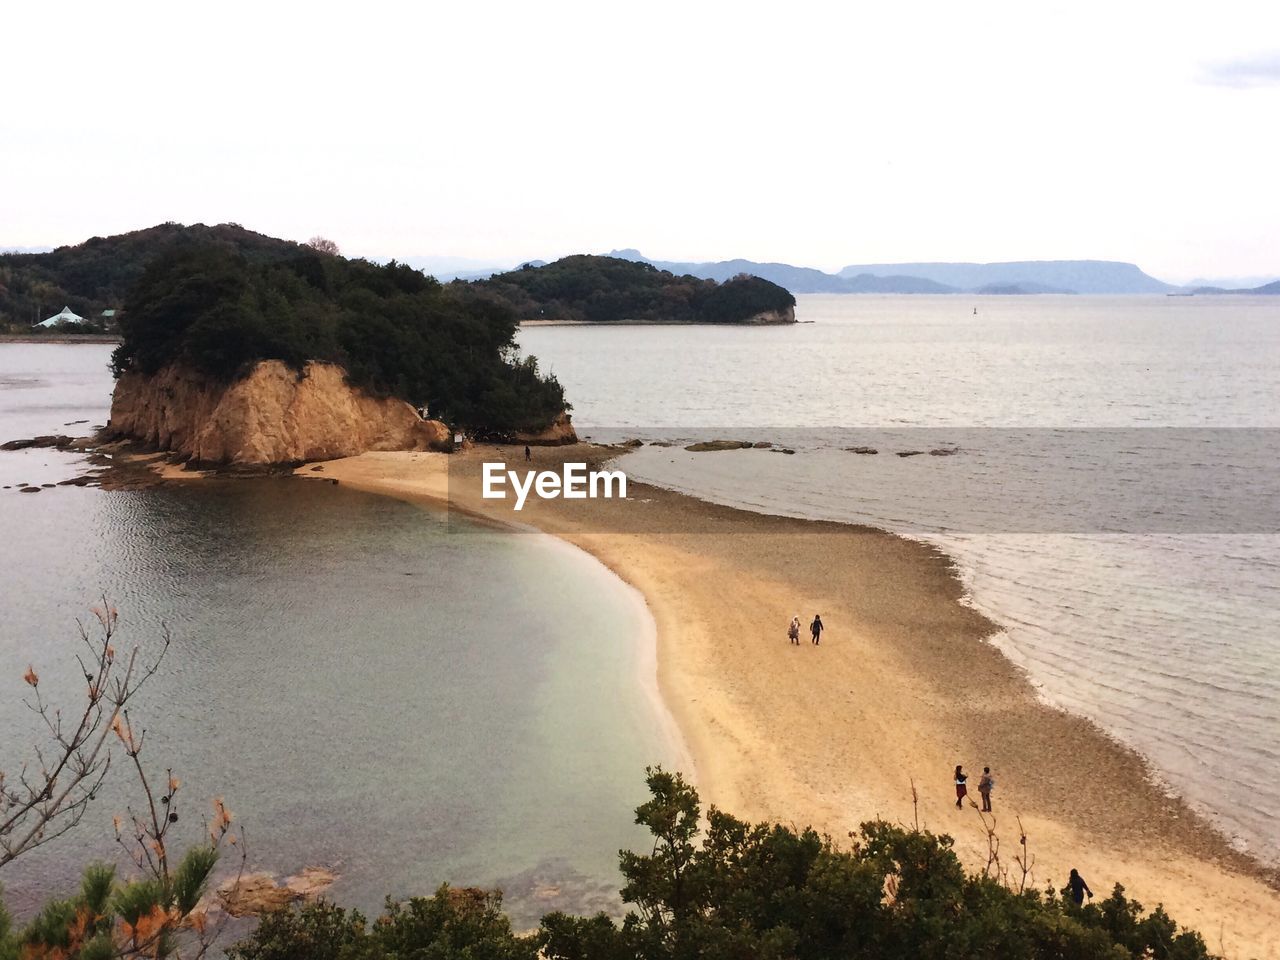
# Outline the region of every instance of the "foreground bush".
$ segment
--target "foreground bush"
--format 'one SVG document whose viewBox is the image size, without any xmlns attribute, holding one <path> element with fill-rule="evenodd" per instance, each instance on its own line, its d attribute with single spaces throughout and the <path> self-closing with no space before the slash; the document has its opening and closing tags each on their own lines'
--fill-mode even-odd
<svg viewBox="0 0 1280 960">
<path fill-rule="evenodd" d="M 234 960 L 360 960 L 376 958 L 487 960 L 545 957 L 556 960 L 959 960 L 966 957 L 1006 960 L 1193 960 L 1210 957 L 1199 934 L 1183 931 L 1159 908 L 1149 915 L 1118 886 L 1106 901 L 1080 908 L 1051 891 L 1017 890 L 990 876 L 965 873 L 948 837 L 877 821 L 864 824 L 847 851 L 811 830 L 798 832 L 772 824 L 749 825 L 712 807 L 702 831 L 698 794 L 678 776 L 659 771 L 649 773 L 650 800 L 637 809 L 637 819 L 655 838 L 651 854 L 621 853 L 622 897 L 632 908 L 621 924 L 606 916 L 548 915 L 537 932 L 517 937 L 501 912 L 499 895 L 444 887 L 432 897 L 392 905 L 374 922 L 324 902 L 266 917 L 254 935 L 229 951 Z"/>
<path fill-rule="evenodd" d="M 373 960 L 383 958 L 417 958 L 424 960 L 537 960 L 541 943 L 540 935 L 516 936 L 501 909 L 501 895 L 477 890 L 442 887 L 432 898 L 416 898 L 403 905 L 388 902 L 384 912 L 371 927 L 357 910 L 348 912 L 325 901 L 264 917 L 253 937 L 228 950 L 230 960 Z"/>
<path fill-rule="evenodd" d="M 66 898 L 50 901 L 22 930 L 15 930 L 11 920 L 0 905 L 0 960 L 108 960 L 112 958 L 155 957 L 202 954 L 208 949 L 209 917 L 202 903 L 219 852 L 214 847 L 203 845 L 189 849 L 171 872 L 120 882 L 112 865 L 94 864 L 85 870 L 80 890 Z"/>
</svg>

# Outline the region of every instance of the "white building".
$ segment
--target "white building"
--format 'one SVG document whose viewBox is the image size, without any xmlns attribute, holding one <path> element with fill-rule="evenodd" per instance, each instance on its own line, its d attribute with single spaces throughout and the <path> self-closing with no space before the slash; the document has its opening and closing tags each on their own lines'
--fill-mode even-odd
<svg viewBox="0 0 1280 960">
<path fill-rule="evenodd" d="M 84 323 L 84 318 L 71 311 L 69 307 L 64 305 L 61 312 L 44 320 L 37 324 L 37 326 L 44 327 L 53 327 L 63 323 Z"/>
</svg>

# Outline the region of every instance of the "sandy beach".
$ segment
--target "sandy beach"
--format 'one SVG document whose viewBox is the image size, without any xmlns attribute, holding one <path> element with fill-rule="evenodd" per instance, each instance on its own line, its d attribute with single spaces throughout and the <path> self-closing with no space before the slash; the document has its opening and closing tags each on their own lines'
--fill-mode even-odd
<svg viewBox="0 0 1280 960">
<path fill-rule="evenodd" d="M 1118 882 L 1149 909 L 1160 901 L 1179 922 L 1200 929 L 1212 949 L 1232 958 L 1280 956 L 1280 900 L 1275 876 L 1240 854 L 1153 781 L 1141 759 L 1087 722 L 1042 704 L 1027 679 L 988 642 L 995 625 L 965 605 L 948 559 L 928 546 L 868 528 L 773 517 L 712 505 L 681 494 L 632 483 L 627 500 L 530 500 L 518 515 L 508 502 L 481 499 L 481 462 L 506 459 L 514 470 L 525 468 L 517 448 L 478 447 L 461 454 L 375 453 L 299 469 L 355 488 L 543 530 L 588 551 L 644 595 L 658 627 L 658 686 L 688 745 L 702 798 L 745 818 L 814 826 L 844 844 L 861 821 L 875 817 L 912 823 L 914 783 L 921 826 L 954 836 L 957 850 L 972 868 L 988 862 L 987 833 L 975 809 L 956 810 L 951 770 L 964 763 L 973 800 L 982 766 L 990 765 L 997 780 L 992 804 L 1002 866 L 1018 877 L 1019 817 L 1033 862 L 1030 885 L 1062 887 L 1070 867 L 1078 868 L 1100 899 Z M 555 468 L 567 459 L 600 464 L 620 451 L 582 445 L 534 451 L 534 468 Z M 818 611 L 828 628 L 819 647 L 808 642 L 807 624 Z M 806 626 L 800 646 L 788 644 L 784 631 L 793 614 Z"/>
</svg>

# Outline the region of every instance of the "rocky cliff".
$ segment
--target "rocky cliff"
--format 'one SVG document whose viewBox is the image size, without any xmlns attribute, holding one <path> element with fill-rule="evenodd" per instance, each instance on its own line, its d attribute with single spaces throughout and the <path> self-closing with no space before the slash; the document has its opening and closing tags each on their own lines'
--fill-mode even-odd
<svg viewBox="0 0 1280 960">
<path fill-rule="evenodd" d="M 762 311 L 740 322 L 752 325 L 779 324 L 788 324 L 796 322 L 794 305 L 781 309 Z"/>
<path fill-rule="evenodd" d="M 513 443 L 535 446 L 556 446 L 577 443 L 578 439 L 570 417 L 567 413 L 563 413 L 547 427 L 541 431 L 517 433 L 512 439 Z"/>
<path fill-rule="evenodd" d="M 378 398 L 348 384 L 340 366 L 310 362 L 300 374 L 279 361 L 262 361 L 246 377 L 228 386 L 174 365 L 151 377 L 128 372 L 120 378 L 113 395 L 110 431 L 189 457 L 196 462 L 238 465 L 261 465 L 338 458 L 371 451 L 446 449 L 451 435 L 442 422 L 421 419 L 409 403 L 392 398 Z"/>
</svg>

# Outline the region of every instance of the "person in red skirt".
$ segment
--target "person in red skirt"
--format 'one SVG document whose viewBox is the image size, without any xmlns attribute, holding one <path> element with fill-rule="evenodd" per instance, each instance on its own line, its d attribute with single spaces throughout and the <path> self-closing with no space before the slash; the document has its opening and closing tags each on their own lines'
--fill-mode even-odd
<svg viewBox="0 0 1280 960">
<path fill-rule="evenodd" d="M 957 765 L 955 769 L 955 774 L 956 804 L 957 809 L 962 809 L 964 799 L 967 795 L 967 785 L 966 787 L 967 775 L 962 772 L 962 765 Z"/>
</svg>

